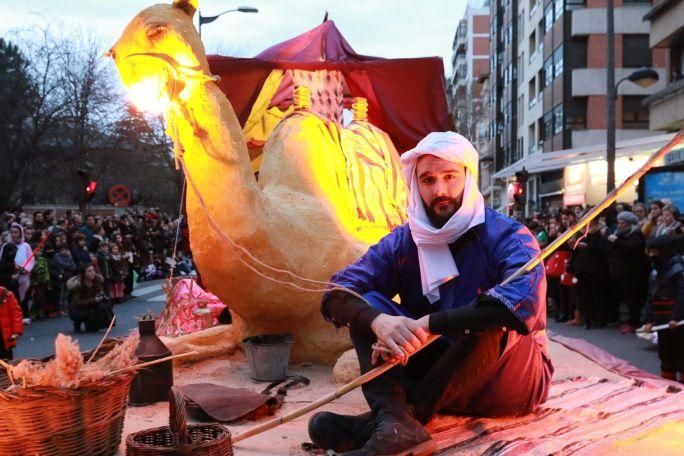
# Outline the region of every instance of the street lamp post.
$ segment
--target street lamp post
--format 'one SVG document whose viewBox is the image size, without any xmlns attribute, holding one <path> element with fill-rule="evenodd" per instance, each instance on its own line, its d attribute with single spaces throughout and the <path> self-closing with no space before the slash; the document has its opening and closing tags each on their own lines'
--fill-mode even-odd
<svg viewBox="0 0 684 456">
<path fill-rule="evenodd" d="M 198 11 L 199 15 L 199 24 L 198 31 L 201 39 L 202 33 L 202 25 L 207 24 L 213 22 L 223 15 L 230 12 L 254 13 L 258 13 L 258 9 L 253 7 L 243 6 L 233 9 L 227 10 L 217 15 L 213 16 L 202 16 L 201 11 L 202 10 Z"/>
<path fill-rule="evenodd" d="M 608 84 L 608 94 L 607 98 L 608 116 L 608 121 L 606 137 L 606 160 L 608 167 L 608 174 L 606 180 L 606 195 L 615 189 L 615 103 L 617 99 L 617 88 L 625 81 L 629 81 L 645 89 L 658 82 L 658 72 L 651 68 L 646 67 L 638 69 L 628 76 L 621 79 L 615 85 L 615 78 L 614 41 L 612 5 L 613 1 L 609 0 L 608 5 L 608 52 L 606 65 L 608 74 L 607 80 Z"/>
</svg>

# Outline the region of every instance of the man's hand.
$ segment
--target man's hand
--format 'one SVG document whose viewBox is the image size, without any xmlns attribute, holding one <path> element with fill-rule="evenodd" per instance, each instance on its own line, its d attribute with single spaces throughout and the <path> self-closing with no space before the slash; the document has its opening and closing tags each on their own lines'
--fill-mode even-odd
<svg viewBox="0 0 684 456">
<path fill-rule="evenodd" d="M 615 242 L 616 239 L 617 241 L 617 236 L 614 234 L 610 234 L 612 235 L 609 235 L 607 239 L 611 242 Z"/>
<path fill-rule="evenodd" d="M 675 320 L 671 320 L 668 322 L 668 326 L 670 330 L 673 330 L 677 328 L 677 326 L 678 322 Z"/>
<path fill-rule="evenodd" d="M 652 331 L 653 325 L 652 323 L 648 323 L 644 324 L 644 332 L 649 333 L 653 332 Z"/>
<path fill-rule="evenodd" d="M 428 332 L 424 330 L 419 322 L 410 318 L 397 316 L 392 316 L 385 314 L 381 314 L 372 321 L 371 328 L 378 338 L 378 341 L 391 351 L 391 356 L 400 359 L 404 362 L 408 360 L 408 356 L 420 348 L 428 340 Z M 376 360 L 379 354 L 385 359 L 387 354 L 380 353 L 372 357 Z"/>
<path fill-rule="evenodd" d="M 14 333 L 10 335 L 9 339 L 11 340 L 15 340 L 19 339 L 20 335 L 18 333 Z"/>
</svg>

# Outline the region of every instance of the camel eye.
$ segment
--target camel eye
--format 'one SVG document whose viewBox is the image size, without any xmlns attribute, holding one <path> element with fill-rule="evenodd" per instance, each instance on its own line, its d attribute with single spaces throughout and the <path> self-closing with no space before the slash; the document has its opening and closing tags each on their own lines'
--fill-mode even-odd
<svg viewBox="0 0 684 456">
<path fill-rule="evenodd" d="M 147 36 L 151 41 L 155 41 L 159 39 L 165 35 L 168 29 L 167 25 L 160 24 L 158 25 L 154 25 L 149 27 L 147 31 Z"/>
</svg>

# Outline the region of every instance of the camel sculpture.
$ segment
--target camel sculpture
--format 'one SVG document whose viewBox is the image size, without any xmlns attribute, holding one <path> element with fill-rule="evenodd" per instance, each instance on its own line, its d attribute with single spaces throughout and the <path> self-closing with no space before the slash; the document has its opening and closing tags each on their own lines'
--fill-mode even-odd
<svg viewBox="0 0 684 456">
<path fill-rule="evenodd" d="M 323 321 L 319 310 L 324 284 L 306 281 L 287 273 L 271 270 L 259 261 L 277 269 L 290 271 L 300 277 L 326 282 L 334 272 L 355 260 L 374 242 L 405 220 L 405 190 L 398 168 L 398 155 L 387 135 L 366 122 L 356 122 L 351 130 L 300 108 L 277 125 L 266 145 L 258 181 L 254 176 L 240 125 L 229 102 L 212 79 L 202 43 L 192 23 L 192 18 L 198 6 L 196 0 L 177 0 L 170 4 L 158 4 L 143 10 L 131 21 L 110 51 L 125 86 L 133 93 L 155 99 L 163 109 L 178 160 L 187 176 L 187 212 L 193 256 L 208 288 L 228 305 L 234 316 L 233 332 L 236 337 L 267 333 L 292 333 L 295 337 L 292 360 L 332 363 L 350 344 L 347 333 Z M 349 178 L 350 155 L 342 153 L 341 143 L 347 143 L 354 130 L 364 129 L 374 148 L 381 151 L 385 161 L 383 172 L 389 178 L 372 188 L 373 180 L 360 190 Z M 360 192 L 381 201 L 361 212 L 354 202 Z M 360 160 L 353 167 L 372 167 L 365 171 L 374 172 L 378 164 Z M 385 187 L 390 177 L 396 183 L 393 191 Z"/>
</svg>

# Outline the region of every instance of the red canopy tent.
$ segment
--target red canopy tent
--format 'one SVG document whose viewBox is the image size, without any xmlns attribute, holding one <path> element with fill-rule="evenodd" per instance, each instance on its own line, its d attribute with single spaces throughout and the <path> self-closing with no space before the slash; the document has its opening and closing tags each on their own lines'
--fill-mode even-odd
<svg viewBox="0 0 684 456">
<path fill-rule="evenodd" d="M 252 107 L 266 79 L 273 69 L 326 70 L 337 70 L 342 73 L 352 96 L 366 97 L 368 101 L 368 118 L 371 123 L 388 133 L 398 151 L 403 152 L 411 148 L 428 133 L 452 129 L 447 106 L 442 58 L 437 57 L 394 59 L 387 59 L 357 54 L 345 39 L 332 21 L 326 21 L 317 27 L 296 37 L 271 47 L 253 58 L 239 58 L 214 55 L 207 56 L 212 73 L 221 77 L 219 86 L 229 99 L 242 125 L 247 121 Z"/>
</svg>

